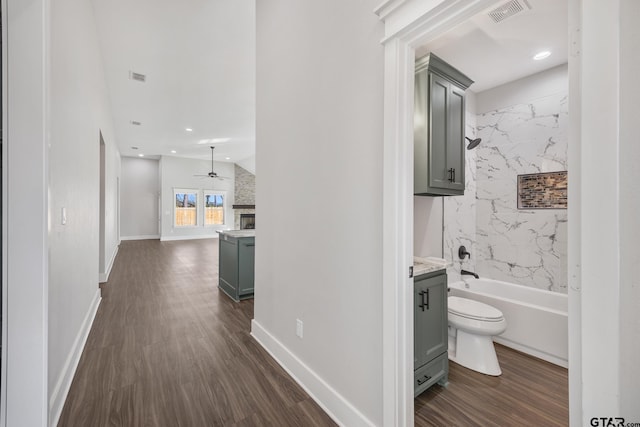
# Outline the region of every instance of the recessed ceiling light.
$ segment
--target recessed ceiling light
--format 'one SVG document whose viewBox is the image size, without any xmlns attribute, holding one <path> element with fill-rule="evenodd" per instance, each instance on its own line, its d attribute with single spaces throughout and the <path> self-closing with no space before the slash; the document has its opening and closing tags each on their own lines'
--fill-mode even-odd
<svg viewBox="0 0 640 427">
<path fill-rule="evenodd" d="M 173 154 L 176 154 L 178 152 L 175 150 L 171 150 L 172 155 Z"/>
<path fill-rule="evenodd" d="M 533 59 L 536 60 L 541 60 L 546 58 L 550 56 L 552 52 L 548 51 L 541 51 L 533 56 Z"/>
<path fill-rule="evenodd" d="M 140 157 L 144 157 L 144 154 L 141 153 L 137 155 Z"/>
<path fill-rule="evenodd" d="M 228 157 L 225 157 L 226 160 L 230 160 L 232 158 Z"/>
<path fill-rule="evenodd" d="M 193 130 L 192 128 L 185 128 L 185 131 L 190 132 L 194 131 Z"/>
</svg>

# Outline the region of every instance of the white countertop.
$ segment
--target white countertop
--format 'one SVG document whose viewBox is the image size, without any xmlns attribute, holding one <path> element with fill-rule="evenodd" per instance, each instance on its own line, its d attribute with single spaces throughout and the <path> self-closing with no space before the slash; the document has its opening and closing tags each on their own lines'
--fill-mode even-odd
<svg viewBox="0 0 640 427">
<path fill-rule="evenodd" d="M 414 257 L 414 272 L 413 270 L 414 277 L 424 274 L 437 271 L 446 269 L 452 263 L 450 263 L 444 259 L 432 257 Z"/>
<path fill-rule="evenodd" d="M 219 234 L 237 238 L 244 237 L 255 237 L 255 229 L 246 229 L 244 230 L 216 230 Z"/>
</svg>

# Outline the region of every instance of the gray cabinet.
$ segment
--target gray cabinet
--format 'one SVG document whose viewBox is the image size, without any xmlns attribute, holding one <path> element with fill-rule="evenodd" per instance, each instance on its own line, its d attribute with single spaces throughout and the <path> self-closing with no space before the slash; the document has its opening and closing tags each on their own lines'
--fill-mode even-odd
<svg viewBox="0 0 640 427">
<path fill-rule="evenodd" d="M 442 196 L 464 194 L 465 178 L 465 90 L 474 82 L 432 53 L 416 61 L 414 103 L 414 194 L 419 195 Z"/>
<path fill-rule="evenodd" d="M 446 385 L 448 378 L 448 321 L 447 298 L 447 277 L 444 269 L 439 271 L 418 276 L 414 279 L 414 392 L 416 396 L 437 382 L 442 385 Z"/>
<path fill-rule="evenodd" d="M 255 237 L 238 235 L 238 232 L 220 233 L 219 242 L 219 288 L 236 301 L 253 297 L 254 291 L 254 283 Z"/>
</svg>

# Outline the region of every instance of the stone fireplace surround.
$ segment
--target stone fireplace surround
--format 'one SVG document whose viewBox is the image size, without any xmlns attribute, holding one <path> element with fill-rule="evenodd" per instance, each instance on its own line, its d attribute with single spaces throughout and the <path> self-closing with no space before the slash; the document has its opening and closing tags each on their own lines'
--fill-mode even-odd
<svg viewBox="0 0 640 427">
<path fill-rule="evenodd" d="M 241 214 L 255 214 L 255 205 L 233 205 L 234 215 L 234 229 L 239 231 L 240 227 L 240 218 Z"/>
</svg>

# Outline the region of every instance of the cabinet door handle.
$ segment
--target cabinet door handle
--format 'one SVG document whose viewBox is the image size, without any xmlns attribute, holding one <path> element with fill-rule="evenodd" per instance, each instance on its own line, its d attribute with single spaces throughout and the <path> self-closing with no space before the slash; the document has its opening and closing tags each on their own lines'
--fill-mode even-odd
<svg viewBox="0 0 640 427">
<path fill-rule="evenodd" d="M 449 181 L 451 182 L 455 182 L 455 168 L 451 168 L 448 170 L 449 176 Z"/>
<path fill-rule="evenodd" d="M 417 380 L 417 384 L 420 385 L 428 381 L 433 377 L 426 375 L 424 377 Z"/>
<path fill-rule="evenodd" d="M 452 168 L 453 173 L 452 182 L 455 182 L 455 168 Z"/>
<path fill-rule="evenodd" d="M 421 302 L 419 306 L 422 310 L 423 311 L 425 311 L 425 307 L 428 311 L 429 307 L 429 289 L 425 290 L 427 291 L 422 291 L 418 294 L 421 296 Z M 425 299 L 425 294 L 426 296 L 426 302 Z"/>
</svg>

